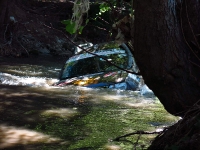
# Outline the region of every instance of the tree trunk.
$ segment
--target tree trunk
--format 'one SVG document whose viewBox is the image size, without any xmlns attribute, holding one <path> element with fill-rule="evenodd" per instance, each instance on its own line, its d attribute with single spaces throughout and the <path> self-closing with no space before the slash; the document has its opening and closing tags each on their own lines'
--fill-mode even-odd
<svg viewBox="0 0 200 150">
<path fill-rule="evenodd" d="M 184 115 L 186 111 L 199 101 L 200 97 L 200 51 L 198 38 L 200 33 L 200 5 L 199 1 L 193 0 L 171 0 L 135 0 L 135 14 L 134 35 L 132 41 L 134 44 L 134 56 L 142 74 L 146 84 L 151 88 L 164 106 L 167 111 L 175 115 Z"/>
</svg>

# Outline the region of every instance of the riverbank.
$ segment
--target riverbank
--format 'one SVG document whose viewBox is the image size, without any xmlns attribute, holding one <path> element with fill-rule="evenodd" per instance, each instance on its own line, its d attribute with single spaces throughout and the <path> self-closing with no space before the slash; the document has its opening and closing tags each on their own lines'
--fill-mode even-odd
<svg viewBox="0 0 200 150">
<path fill-rule="evenodd" d="M 65 25 L 61 23 L 61 21 L 71 19 L 72 15 L 73 2 L 69 1 L 63 2 L 32 1 L 28 2 L 23 1 L 16 3 L 12 3 L 9 8 L 10 12 L 9 13 L 13 14 L 10 21 L 6 22 L 7 26 L 2 26 L 0 32 L 0 56 L 26 57 L 42 55 L 48 55 L 65 57 L 69 57 L 73 55 L 74 51 L 74 44 L 71 42 L 74 42 L 78 44 L 87 42 L 91 42 L 95 44 L 105 42 L 114 39 L 109 36 L 109 30 L 111 29 L 112 25 L 107 25 L 106 29 L 107 28 L 111 28 L 107 30 L 99 28 L 99 25 L 94 25 L 94 19 L 98 10 L 99 5 L 92 4 L 87 18 L 91 20 L 90 21 L 83 31 L 82 34 L 74 35 L 69 34 L 65 29 Z M 12 10 L 18 10 L 17 13 Z M 8 18 L 4 19 L 8 21 Z"/>
<path fill-rule="evenodd" d="M 10 65 L 22 64 L 39 65 L 47 65 L 48 62 L 49 64 L 49 66 L 53 66 L 58 65 L 62 67 L 62 66 L 66 61 L 68 58 L 69 57 L 61 56 L 44 55 L 34 56 L 32 55 L 28 57 L 16 57 L 10 56 L 4 57 L 6 56 L 0 56 L 0 63 L 1 65 L 5 64 Z"/>
</svg>

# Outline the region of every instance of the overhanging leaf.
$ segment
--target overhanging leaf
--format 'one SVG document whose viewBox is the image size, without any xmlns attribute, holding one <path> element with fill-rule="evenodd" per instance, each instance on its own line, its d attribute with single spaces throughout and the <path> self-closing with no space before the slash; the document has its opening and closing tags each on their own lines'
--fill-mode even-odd
<svg viewBox="0 0 200 150">
<path fill-rule="evenodd" d="M 66 28 L 65 28 L 67 32 L 71 33 L 69 34 L 74 34 L 76 32 L 75 29 L 75 22 L 71 22 L 68 24 L 66 24 Z"/>
</svg>

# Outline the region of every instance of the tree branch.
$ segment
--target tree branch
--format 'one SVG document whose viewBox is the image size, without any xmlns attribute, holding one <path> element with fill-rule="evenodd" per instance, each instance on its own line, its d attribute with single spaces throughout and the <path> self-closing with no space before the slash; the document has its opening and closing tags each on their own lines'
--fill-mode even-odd
<svg viewBox="0 0 200 150">
<path fill-rule="evenodd" d="M 138 133 L 141 137 L 142 134 L 146 134 L 144 135 L 149 134 L 159 134 L 163 132 L 164 131 L 158 131 L 160 132 L 156 131 L 152 132 L 142 131 L 138 131 L 130 133 L 129 133 L 118 137 L 112 140 L 113 141 L 120 141 L 121 138 L 127 137 L 133 135 L 137 135 Z"/>
<path fill-rule="evenodd" d="M 86 52 L 93 55 L 103 59 L 109 64 L 114 66 L 119 69 L 128 72 L 126 73 L 131 73 L 137 75 L 141 75 L 139 71 L 138 73 L 125 69 L 120 67 L 109 61 L 103 57 L 100 56 L 85 49 L 81 47 L 71 40 L 64 32 L 54 28 L 47 25 L 43 24 L 44 26 L 59 32 L 63 34 L 67 39 L 68 40 L 74 45 Z"/>
</svg>

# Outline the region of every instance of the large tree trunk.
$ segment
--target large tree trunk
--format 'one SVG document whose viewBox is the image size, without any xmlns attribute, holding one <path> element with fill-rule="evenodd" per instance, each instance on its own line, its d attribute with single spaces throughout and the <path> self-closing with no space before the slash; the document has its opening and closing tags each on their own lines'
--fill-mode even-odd
<svg viewBox="0 0 200 150">
<path fill-rule="evenodd" d="M 186 111 L 200 100 L 200 53 L 198 37 L 200 33 L 200 5 L 199 1 L 193 0 L 176 0 L 135 0 L 135 14 L 134 37 L 132 41 L 134 44 L 134 56 L 142 74 L 146 84 L 151 88 L 162 103 L 167 111 L 175 115 L 184 115 Z"/>
</svg>

